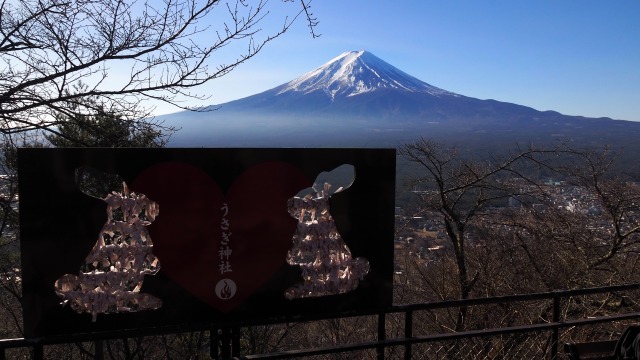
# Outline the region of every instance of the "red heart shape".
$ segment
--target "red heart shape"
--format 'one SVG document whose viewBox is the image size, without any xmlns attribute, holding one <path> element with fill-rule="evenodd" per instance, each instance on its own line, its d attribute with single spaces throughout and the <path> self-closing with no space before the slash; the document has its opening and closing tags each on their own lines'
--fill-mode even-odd
<svg viewBox="0 0 640 360">
<path fill-rule="evenodd" d="M 154 253 L 160 260 L 161 272 L 196 297 L 223 312 L 229 312 L 252 295 L 286 264 L 286 258 L 297 223 L 288 213 L 287 200 L 311 184 L 301 170 L 288 163 L 274 161 L 255 165 L 247 169 L 232 183 L 225 196 L 217 182 L 201 169 L 189 164 L 178 162 L 160 163 L 146 169 L 136 177 L 132 185 L 132 190 L 142 193 L 159 204 L 160 214 L 148 228 L 154 245 Z M 224 285 L 224 279 L 230 279 L 235 285 L 235 293 L 229 293 L 232 297 L 225 299 L 218 284 Z M 222 273 L 219 266 L 227 260 L 231 271 Z M 232 250 L 227 258 L 219 252 L 227 247 Z M 223 240 L 223 232 L 230 233 L 227 244 Z"/>
</svg>

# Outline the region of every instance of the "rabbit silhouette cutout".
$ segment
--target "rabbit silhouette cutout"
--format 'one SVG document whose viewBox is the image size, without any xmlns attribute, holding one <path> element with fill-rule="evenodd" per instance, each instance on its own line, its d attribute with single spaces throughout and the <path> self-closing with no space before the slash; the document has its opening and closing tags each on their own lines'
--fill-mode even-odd
<svg viewBox="0 0 640 360">
<path fill-rule="evenodd" d="M 294 197 L 288 200 L 288 208 L 290 215 L 298 220 L 296 232 L 292 239 L 293 245 L 287 256 L 287 262 L 291 265 L 298 265 L 301 269 L 303 281 L 294 285 L 285 291 L 285 298 L 290 299 L 333 295 L 345 293 L 356 289 L 360 281 L 369 271 L 369 261 L 364 258 L 353 258 L 349 249 L 338 231 L 335 221 L 330 213 L 330 197 L 334 194 L 345 190 L 351 186 L 355 178 L 355 168 L 351 165 L 345 164 L 329 172 L 323 172 L 316 178 L 313 187 L 302 190 Z"/>
<path fill-rule="evenodd" d="M 56 294 L 63 299 L 62 304 L 69 303 L 72 309 L 79 313 L 90 313 L 95 323 L 98 314 L 105 313 L 132 312 L 159 308 L 163 304 L 159 298 L 140 292 L 144 276 L 156 274 L 161 267 L 158 258 L 152 254 L 153 245 L 146 226 L 150 225 L 159 213 L 159 205 L 144 195 L 129 191 L 125 182 L 116 175 L 107 174 L 91 168 L 80 168 L 76 170 L 76 182 L 83 193 L 104 200 L 107 204 L 107 220 L 100 232 L 97 241 L 86 258 L 78 275 L 66 274 L 59 278 L 54 285 Z M 113 190 L 117 185 L 121 190 Z"/>
</svg>

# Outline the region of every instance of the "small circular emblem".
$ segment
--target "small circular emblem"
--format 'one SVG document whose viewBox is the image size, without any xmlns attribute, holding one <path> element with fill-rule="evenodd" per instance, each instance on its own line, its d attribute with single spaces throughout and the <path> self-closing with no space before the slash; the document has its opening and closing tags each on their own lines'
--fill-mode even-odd
<svg viewBox="0 0 640 360">
<path fill-rule="evenodd" d="M 215 290 L 216 294 L 219 298 L 223 300 L 227 300 L 233 298 L 236 293 L 237 288 L 236 284 L 233 280 L 229 279 L 221 279 L 216 285 Z"/>
</svg>

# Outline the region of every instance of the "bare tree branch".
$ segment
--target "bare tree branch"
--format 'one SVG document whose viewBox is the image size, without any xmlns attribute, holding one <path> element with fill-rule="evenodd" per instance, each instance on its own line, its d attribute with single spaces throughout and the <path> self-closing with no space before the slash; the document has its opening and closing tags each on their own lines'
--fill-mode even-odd
<svg viewBox="0 0 640 360">
<path fill-rule="evenodd" d="M 125 117 L 135 119 L 148 115 L 151 111 L 144 100 L 159 100 L 187 110 L 181 103 L 186 98 L 205 100 L 208 96 L 191 92 L 194 88 L 225 75 L 260 52 L 266 44 L 288 31 L 298 17 L 304 16 L 314 38 L 317 20 L 310 11 L 310 1 L 279 0 L 291 12 L 278 27 L 268 30 L 260 27 L 266 22 L 274 3 L 267 0 L 222 2 L 218 0 L 166 0 L 162 2 L 140 2 L 133 0 L 19 0 L 0 3 L 0 131 L 5 134 L 37 129 L 49 131 L 58 124 L 53 115 L 63 109 L 70 115 L 86 112 L 81 99 L 92 98 L 95 103 Z M 122 78 L 115 76 L 114 68 L 131 68 L 129 75 Z M 83 91 L 73 91 L 80 83 L 84 84 Z"/>
</svg>

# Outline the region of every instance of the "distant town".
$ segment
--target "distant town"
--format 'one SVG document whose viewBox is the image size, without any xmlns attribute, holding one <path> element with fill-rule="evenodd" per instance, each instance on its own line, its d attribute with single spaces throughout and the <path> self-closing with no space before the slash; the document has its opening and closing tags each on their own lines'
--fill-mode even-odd
<svg viewBox="0 0 640 360">
<path fill-rule="evenodd" d="M 452 245 L 445 232 L 442 214 L 436 211 L 431 211 L 417 215 L 409 214 L 403 207 L 399 206 L 395 209 L 396 224 L 395 251 L 400 254 L 407 254 L 420 263 L 428 263 L 441 258 Z M 605 210 L 595 196 L 584 187 L 568 184 L 563 181 L 555 180 L 547 180 L 543 186 L 546 194 L 550 196 L 546 204 L 512 196 L 502 204 L 485 209 L 485 212 L 498 212 L 517 209 L 524 211 L 544 211 L 549 205 L 568 212 L 577 213 L 587 217 L 589 221 L 585 226 L 593 229 L 610 227 L 612 223 L 599 217 Z M 627 223 L 637 223 L 640 219 L 640 212 L 631 212 L 623 221 Z M 525 194 L 534 192 L 533 185 L 523 185 L 520 192 Z M 470 246 L 481 244 L 481 238 L 475 238 L 472 229 Z M 396 262 L 395 274 L 401 274 L 403 270 L 398 262 Z M 416 195 L 424 194 L 426 191 L 415 190 L 411 191 Z M 640 187 L 639 183 L 633 183 L 633 185 Z"/>
</svg>

